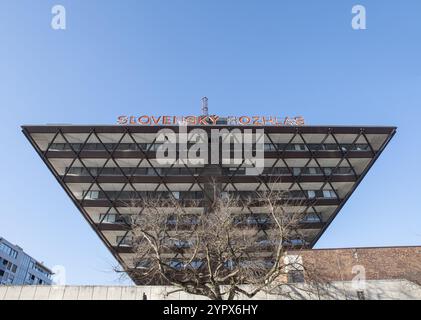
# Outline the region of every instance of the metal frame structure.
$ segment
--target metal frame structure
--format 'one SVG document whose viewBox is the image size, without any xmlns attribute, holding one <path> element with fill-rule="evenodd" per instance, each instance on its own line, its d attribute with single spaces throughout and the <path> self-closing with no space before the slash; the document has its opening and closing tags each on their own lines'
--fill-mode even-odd
<svg viewBox="0 0 421 320">
<path fill-rule="evenodd" d="M 163 186 L 171 195 L 173 191 L 169 188 L 167 183 L 191 183 L 188 192 L 196 185 L 206 194 L 203 185 L 209 179 L 204 174 L 206 166 L 195 176 L 190 167 L 183 163 L 190 176 L 171 176 L 167 174 L 161 175 L 151 162 L 155 155 L 151 150 L 156 138 L 145 151 L 133 135 L 141 133 L 155 133 L 164 127 L 158 126 L 53 126 L 22 126 L 22 131 L 59 183 L 88 222 L 113 255 L 128 272 L 128 268 L 119 254 L 129 253 L 131 249 L 121 245 L 130 230 L 130 224 L 112 225 L 103 222 L 113 210 L 124 219 L 119 209 L 119 197 L 128 186 L 141 198 L 140 194 L 133 184 L 138 183 L 156 183 L 155 192 Z M 316 204 L 336 205 L 336 208 L 327 221 L 322 221 L 318 226 L 319 232 L 307 247 L 312 248 L 336 216 L 392 138 L 396 131 L 396 127 L 354 127 L 332 126 L 275 127 L 268 126 L 264 128 L 265 139 L 273 146 L 274 151 L 265 151 L 265 158 L 277 159 L 269 169 L 272 174 L 279 161 L 291 174 L 282 177 L 282 182 L 290 183 L 288 190 L 296 186 L 305 194 L 306 211 L 311 210 L 317 215 Z M 230 186 L 237 191 L 236 183 L 258 183 L 256 190 L 263 188 L 269 189 L 271 180 L 266 176 L 239 176 L 237 173 L 244 163 L 240 163 L 231 175 L 214 177 L 223 185 L 223 192 Z M 321 190 L 328 186 L 336 193 L 336 199 L 313 200 L 309 198 L 301 184 L 307 182 L 322 182 Z M 138 169 L 144 161 L 154 170 L 155 176 L 135 176 L 135 170 L 129 175 L 126 174 L 116 159 L 138 159 L 135 169 Z M 310 163 L 315 163 L 322 173 L 321 177 L 304 176 L 302 171 L 296 176 L 287 162 L 288 159 L 308 159 L 303 169 L 309 168 Z M 334 151 L 313 151 L 303 135 L 307 134 L 324 134 L 320 146 L 329 139 L 334 141 L 338 149 Z M 336 135 L 355 134 L 355 139 L 351 142 L 352 147 L 362 140 L 369 146 L 369 151 L 351 151 L 342 149 Z M 85 208 L 92 205 L 109 207 L 98 224 L 91 218 Z M 90 183 L 89 187 L 81 199 L 75 198 L 67 183 Z M 117 245 L 113 246 L 102 233 L 108 230 L 124 230 L 125 234 Z M 332 184 L 336 182 L 353 182 L 353 187 L 341 200 Z M 104 163 L 96 174 L 92 174 L 83 161 L 88 158 L 105 159 Z M 101 183 L 123 183 L 122 187 L 113 200 L 101 186 Z M 318 160 L 322 158 L 335 158 L 340 160 L 328 176 Z M 85 197 L 95 185 L 107 198 L 93 204 Z M 188 130 L 199 128 L 208 131 L 212 129 L 233 128 L 241 130 L 248 129 L 259 129 L 263 127 L 242 126 L 190 126 Z M 71 163 L 61 176 L 49 159 L 71 159 Z M 371 159 L 361 174 L 357 174 L 350 160 L 356 158 Z M 70 134 L 88 134 L 77 151 L 66 136 Z M 292 135 L 288 142 L 282 149 L 271 139 L 271 134 L 284 134 Z M 111 150 L 99 136 L 104 133 L 121 135 Z M 380 147 L 375 149 L 366 137 L 371 134 L 387 135 Z M 44 150 L 40 147 L 33 134 L 52 134 L 53 136 Z M 80 163 L 89 176 L 69 176 L 69 172 L 75 162 Z M 108 163 L 112 163 L 122 173 L 117 176 L 101 175 Z M 352 176 L 338 176 L 333 173 L 345 162 L 352 170 Z M 70 151 L 52 151 L 51 147 L 58 138 L 69 146 Z M 131 144 L 136 145 L 136 150 L 129 151 L 121 151 L 117 149 L 124 139 L 129 139 Z M 84 150 L 85 146 L 92 138 L 103 147 L 101 151 Z M 297 139 L 306 146 L 306 151 L 287 151 L 289 145 L 297 143 Z M 165 127 L 178 132 L 179 128 L 174 126 Z M 220 164 L 215 166 L 222 172 L 224 166 Z M 140 214 L 145 208 L 139 208 Z"/>
</svg>

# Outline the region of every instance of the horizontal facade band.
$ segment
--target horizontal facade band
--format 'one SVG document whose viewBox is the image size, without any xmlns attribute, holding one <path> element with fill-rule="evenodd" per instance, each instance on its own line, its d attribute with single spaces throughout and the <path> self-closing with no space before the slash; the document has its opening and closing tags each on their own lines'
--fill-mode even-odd
<svg viewBox="0 0 421 320">
<path fill-rule="evenodd" d="M 262 257 L 267 256 L 269 256 L 273 255 L 273 251 L 270 250 L 276 249 L 272 246 L 258 246 L 258 247 L 249 249 L 251 253 L 256 252 L 256 255 L 258 255 Z M 112 246 L 112 248 L 116 253 L 121 254 L 131 254 L 135 253 L 135 249 L 133 247 L 129 246 Z M 283 245 L 284 250 L 295 250 L 308 249 L 311 248 L 307 245 L 295 245 L 293 246 Z"/>
<path fill-rule="evenodd" d="M 99 230 L 104 231 L 126 231 L 131 230 L 132 227 L 130 225 L 121 223 L 96 223 L 96 226 Z M 321 222 L 302 222 L 298 224 L 300 230 L 301 229 L 314 229 L 319 230 L 323 227 L 325 223 Z M 172 230 L 170 226 L 169 225 L 168 230 Z M 178 226 L 178 229 L 180 229 L 180 226 Z"/>
<path fill-rule="evenodd" d="M 334 158 L 341 159 L 345 153 L 347 158 L 362 158 L 369 159 L 373 158 L 373 153 L 370 151 L 348 151 L 346 152 L 336 151 L 264 151 L 264 158 L 271 158 L 275 159 L 280 158 L 291 159 L 295 158 L 299 159 L 316 157 L 314 158 Z M 120 158 L 123 159 L 138 159 L 147 158 L 150 160 L 154 159 L 156 155 L 155 151 L 144 152 L 138 151 L 114 151 L 111 156 L 116 159 Z M 81 158 L 104 159 L 109 159 L 111 152 L 103 151 L 81 151 L 77 156 Z M 48 151 L 45 156 L 50 159 L 73 159 L 75 156 L 75 152 L 71 151 Z M 231 153 L 230 158 L 234 159 L 234 153 Z"/>
<path fill-rule="evenodd" d="M 284 203 L 286 203 L 290 206 L 336 206 L 340 204 L 342 200 L 337 198 L 331 199 L 327 199 L 318 198 L 314 199 L 293 199 L 285 200 Z M 81 204 L 84 207 L 108 207 L 112 206 L 119 207 L 126 207 L 129 205 L 128 202 L 116 200 L 111 202 L 107 200 L 83 200 Z M 199 205 L 198 203 L 193 201 L 185 200 L 183 202 L 183 206 L 188 207 L 192 206 L 193 207 L 207 207 L 207 203 L 205 200 L 199 201 Z M 258 207 L 258 200 L 253 204 Z"/>
<path fill-rule="evenodd" d="M 362 131 L 367 134 L 392 134 L 396 129 L 396 127 L 384 126 L 304 126 L 300 127 L 288 126 L 283 127 L 277 126 L 215 126 L 188 126 L 186 130 L 201 129 L 210 132 L 211 129 L 240 129 L 241 131 L 249 129 L 264 129 L 266 133 L 308 133 L 321 134 L 325 133 L 348 134 L 357 134 Z M 59 129 L 63 133 L 88 133 L 93 130 L 97 133 L 123 133 L 127 132 L 134 133 L 154 133 L 165 128 L 178 132 L 180 126 L 129 126 L 105 125 L 101 126 L 77 125 L 58 125 L 60 126 L 48 125 L 35 126 L 28 125 L 21 127 L 29 133 L 56 133 Z"/>
<path fill-rule="evenodd" d="M 212 177 L 213 181 L 223 183 L 265 183 L 280 182 L 284 183 L 303 182 L 323 182 L 327 181 L 334 182 L 355 182 L 357 178 L 351 175 L 334 175 L 325 177 L 321 175 L 315 176 L 299 176 L 299 177 L 291 175 L 273 176 L 257 176 L 246 175 L 242 176 L 218 176 Z M 128 181 L 132 183 L 197 183 L 195 182 L 204 183 L 209 182 L 210 177 L 206 176 L 164 176 L 160 177 L 156 176 L 140 176 L 126 177 L 122 176 L 100 176 L 96 177 L 96 182 L 101 183 L 126 183 Z M 95 179 L 90 176 L 67 176 L 63 179 L 65 183 L 93 183 Z"/>
</svg>

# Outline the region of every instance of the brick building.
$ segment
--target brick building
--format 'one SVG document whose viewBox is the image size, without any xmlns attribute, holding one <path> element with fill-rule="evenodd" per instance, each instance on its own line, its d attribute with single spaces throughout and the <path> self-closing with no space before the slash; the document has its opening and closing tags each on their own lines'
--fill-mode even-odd
<svg viewBox="0 0 421 320">
<path fill-rule="evenodd" d="M 388 280 L 403 279 L 411 281 L 421 285 L 421 246 L 406 246 L 404 247 L 381 247 L 359 248 L 321 249 L 303 250 L 298 253 L 302 259 L 302 263 L 305 267 L 316 271 L 317 275 L 322 279 L 326 281 L 352 281 L 361 271 L 365 274 L 359 274 L 369 280 Z"/>
</svg>

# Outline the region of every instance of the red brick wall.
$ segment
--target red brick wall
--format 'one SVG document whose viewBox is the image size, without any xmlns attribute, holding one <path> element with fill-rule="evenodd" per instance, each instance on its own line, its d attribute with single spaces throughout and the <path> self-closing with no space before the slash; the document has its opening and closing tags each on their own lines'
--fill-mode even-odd
<svg viewBox="0 0 421 320">
<path fill-rule="evenodd" d="M 344 249 L 322 249 L 304 250 L 297 252 L 290 252 L 290 254 L 298 254 L 302 256 L 304 267 L 311 271 L 315 271 L 317 276 L 326 281 L 348 281 L 353 279 L 357 275 L 352 273 L 353 266 L 360 265 L 364 267 L 367 280 L 390 279 L 407 279 L 421 284 L 421 247 L 390 247 L 386 248 L 366 248 Z"/>
</svg>

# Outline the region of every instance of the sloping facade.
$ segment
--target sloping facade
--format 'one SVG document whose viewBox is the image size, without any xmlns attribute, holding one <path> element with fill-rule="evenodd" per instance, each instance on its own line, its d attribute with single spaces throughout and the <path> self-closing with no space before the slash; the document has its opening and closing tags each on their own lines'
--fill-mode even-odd
<svg viewBox="0 0 421 320">
<path fill-rule="evenodd" d="M 282 127 L 269 126 L 257 128 L 264 130 L 264 168 L 262 174 L 248 175 L 244 163 L 191 166 L 184 164 L 160 165 L 156 158 L 157 134 L 163 126 L 111 126 L 47 125 L 42 126 L 22 126 L 23 132 L 60 184 L 101 239 L 126 270 L 133 268 L 133 251 L 128 240 L 130 236 L 130 216 L 139 213 L 143 208 L 132 209 L 125 204 L 128 199 L 153 194 L 176 196 L 180 201 L 205 199 L 209 176 L 219 183 L 223 191 L 236 193 L 241 195 L 267 188 L 274 188 L 288 192 L 292 198 L 299 199 L 299 205 L 304 217 L 300 227 L 304 237 L 288 245 L 311 249 L 340 210 L 394 135 L 396 127 L 324 126 Z M 188 131 L 199 128 L 208 132 L 213 129 L 236 129 L 242 132 L 246 129 L 258 129 L 250 126 L 189 126 Z M 250 216 L 249 223 L 259 223 L 252 218 L 263 213 L 257 209 L 240 210 Z M 203 205 L 189 208 L 192 214 L 201 214 L 205 209 L 205 201 Z M 178 133 L 179 127 L 168 126 L 164 127 Z"/>
</svg>

